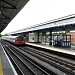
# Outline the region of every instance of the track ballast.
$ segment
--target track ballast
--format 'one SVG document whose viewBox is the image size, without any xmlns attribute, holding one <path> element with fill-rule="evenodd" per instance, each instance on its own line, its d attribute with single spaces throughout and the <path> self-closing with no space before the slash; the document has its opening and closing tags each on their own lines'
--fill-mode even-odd
<svg viewBox="0 0 75 75">
<path fill-rule="evenodd" d="M 23 47 L 16 47 L 4 41 L 2 41 L 2 45 L 4 48 L 4 49 L 10 58 L 16 65 L 17 69 L 18 67 L 17 73 L 20 75 L 75 75 L 75 64 L 69 61 L 64 59 L 65 58 L 59 59 L 61 58 L 52 54 L 47 53 L 42 51 L 40 51 L 37 49 L 32 48 L 27 46 Z"/>
</svg>

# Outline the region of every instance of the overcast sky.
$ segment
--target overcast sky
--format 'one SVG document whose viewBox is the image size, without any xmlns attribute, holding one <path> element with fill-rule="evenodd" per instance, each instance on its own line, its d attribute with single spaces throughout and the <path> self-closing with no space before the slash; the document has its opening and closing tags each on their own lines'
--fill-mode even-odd
<svg viewBox="0 0 75 75">
<path fill-rule="evenodd" d="M 27 4 L 18 14 L 8 25 L 4 31 L 3 30 L 2 34 L 8 33 L 21 29 L 34 25 L 48 21 L 62 17 L 72 14 L 75 14 L 75 0 L 30 0 Z"/>
</svg>

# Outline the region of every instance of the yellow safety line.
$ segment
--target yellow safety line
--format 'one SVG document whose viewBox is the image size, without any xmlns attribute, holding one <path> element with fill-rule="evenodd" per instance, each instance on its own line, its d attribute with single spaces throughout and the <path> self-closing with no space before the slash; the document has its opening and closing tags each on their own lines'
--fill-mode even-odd
<svg viewBox="0 0 75 75">
<path fill-rule="evenodd" d="M 0 75 L 3 75 L 2 67 L 1 58 L 0 56 Z"/>
</svg>

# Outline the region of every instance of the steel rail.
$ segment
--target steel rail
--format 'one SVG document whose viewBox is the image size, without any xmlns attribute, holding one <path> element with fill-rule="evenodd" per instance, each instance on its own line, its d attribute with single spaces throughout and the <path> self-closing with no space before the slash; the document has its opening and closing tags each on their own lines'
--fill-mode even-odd
<svg viewBox="0 0 75 75">
<path fill-rule="evenodd" d="M 52 73 L 52 75 L 55 75 L 62 74 L 62 72 L 53 67 L 46 63 L 32 56 L 31 55 L 21 51 L 22 50 L 18 50 L 20 49 L 12 45 L 12 47 L 16 48 L 17 52 L 19 51 L 20 52 L 25 56 L 31 59 L 35 62 L 37 63 L 44 68 L 48 70 L 45 70 L 50 73 Z M 8 42 L 8 44 L 9 44 L 9 43 Z M 11 44 L 10 43 L 10 45 L 11 45 Z M 45 64 L 45 65 L 44 66 L 44 64 Z"/>
<path fill-rule="evenodd" d="M 32 75 L 37 75 L 26 63 L 21 59 L 23 58 L 19 58 L 21 57 L 17 54 L 17 51 L 16 53 L 12 51 L 14 50 L 12 49 L 8 46 L 8 50 L 9 48 L 10 50 L 13 54 L 13 56 L 14 54 L 16 58 L 17 57 L 22 63 L 23 64 L 32 72 Z"/>
<path fill-rule="evenodd" d="M 72 70 L 75 70 L 75 64 L 63 59 L 58 58 L 60 57 L 55 57 L 55 56 L 49 53 L 49 54 L 43 51 L 40 51 L 36 49 L 29 47 L 25 47 L 26 50 L 26 48 L 32 52 L 37 53 L 35 54 L 39 54 L 47 58 L 57 62 L 57 63 L 61 63 L 59 64 L 64 65 Z M 24 48 L 24 47 L 23 46 L 23 48 Z"/>
<path fill-rule="evenodd" d="M 16 70 L 18 74 L 19 75 L 25 75 L 23 73 L 17 64 L 12 57 L 6 50 L 7 50 L 5 46 L 3 46 L 3 47 L 9 58 L 12 62 L 13 63 Z"/>
<path fill-rule="evenodd" d="M 42 54 L 42 53 L 40 54 L 40 53 L 37 53 L 38 54 L 37 57 L 39 57 L 39 59 L 41 58 L 41 60 L 44 60 L 45 61 L 46 60 L 46 62 L 47 62 L 53 65 L 52 63 L 56 64 L 55 63 L 57 63 L 56 65 L 53 66 L 55 66 L 58 67 L 58 69 L 59 69 L 64 72 L 65 71 L 67 74 L 73 74 L 74 75 L 75 74 L 75 72 L 73 72 L 73 70 L 70 70 L 64 66 L 62 66 L 62 63 L 60 67 L 58 67 L 59 66 L 58 63 L 56 62 L 56 60 L 53 60 L 53 59 L 49 58 L 49 56 L 48 57 L 46 55 Z M 26 50 L 25 51 L 33 55 L 36 56 L 36 54 L 33 53 L 32 51 L 30 52 L 30 49 L 29 49 L 27 51 Z M 42 58 L 41 56 L 43 56 Z M 44 56 L 45 58 L 43 58 Z M 57 64 L 58 66 L 56 66 Z M 47 59 L 44 59 L 47 58 Z M 52 60 L 52 61 L 49 60 Z M 66 65 L 66 64 L 63 64 Z M 48 60 L 48 59 L 50 59 Z M 54 61 L 52 62 L 52 61 Z M 22 48 L 21 48 L 22 49 Z M 26 48 L 25 49 L 26 49 Z M 50 62 L 51 62 L 51 63 Z M 54 63 L 55 62 L 55 63 Z M 62 67 L 62 68 L 61 68 Z"/>
<path fill-rule="evenodd" d="M 45 75 L 51 75 L 44 70 L 35 64 L 33 62 L 24 56 L 20 52 L 17 52 L 17 50 L 15 50 L 16 51 L 15 53 L 13 52 L 13 49 L 14 49 L 13 47 L 6 45 L 9 48 L 10 47 L 11 51 L 16 56 L 18 57 L 17 54 L 15 54 L 15 53 L 19 53 L 19 55 L 20 55 L 25 58 L 27 60 L 35 66 L 40 70 L 45 73 Z M 38 74 L 35 74 L 38 75 Z M 20 59 L 21 60 L 21 59 Z M 43 75 L 44 75 L 44 74 Z"/>
<path fill-rule="evenodd" d="M 29 51 L 31 49 L 25 50 L 28 53 L 48 63 L 56 68 L 68 74 L 68 75 L 75 75 L 75 72 L 72 71 L 68 69 L 65 66 L 63 66 L 62 65 L 60 66 L 59 63 L 56 63 L 56 61 L 54 61 L 53 59 L 52 60 L 49 58 L 49 56 L 46 56 L 46 55 L 39 52 L 39 53 L 38 52 L 31 52 Z M 21 50 L 24 50 L 24 49 L 21 48 Z M 25 48 L 26 49 L 26 48 Z M 20 51 L 21 52 L 21 51 Z M 35 54 L 36 53 L 36 54 Z M 49 59 L 48 59 L 49 58 Z M 50 59 L 50 60 L 49 60 Z M 52 60 L 53 60 L 53 61 Z"/>
<path fill-rule="evenodd" d="M 23 53 L 18 52 L 19 56 L 20 55 L 32 64 L 36 67 L 47 75 L 49 75 L 49 73 L 48 73 L 37 65 L 37 64 L 33 62 L 22 54 Z M 16 49 L 15 51 L 17 52 Z"/>
<path fill-rule="evenodd" d="M 11 46 L 7 45 L 4 43 L 4 46 L 3 46 L 7 54 L 8 54 L 8 55 L 14 62 L 17 65 L 18 68 L 22 72 L 22 74 L 18 72 L 19 75 L 25 75 L 24 71 L 23 70 L 25 65 L 27 67 L 25 68 L 26 71 L 26 68 L 28 68 L 32 72 L 32 74 L 31 73 L 29 75 L 37 75 L 36 73 L 32 71 L 32 69 L 28 66 L 15 53 L 12 57 L 12 53 L 13 53 L 12 51 L 11 52 L 9 51 L 10 49 L 9 48 Z M 17 62 L 14 60 L 18 58 L 20 60 Z M 21 63 L 17 64 L 18 62 L 21 62 Z M 22 68 L 19 65 L 21 65 L 22 66 Z M 14 55 L 16 55 L 16 57 Z M 15 57 L 14 59 L 13 57 Z M 23 64 L 23 66 L 21 64 Z M 28 75 L 27 73 L 26 75 Z M 25 72 L 27 72 L 25 71 Z M 16 58 L 17 57 L 17 58 Z M 16 68 L 16 67 L 15 67 Z M 22 68 L 23 68 L 23 69 Z M 17 69 L 16 69 L 17 70 Z"/>
</svg>

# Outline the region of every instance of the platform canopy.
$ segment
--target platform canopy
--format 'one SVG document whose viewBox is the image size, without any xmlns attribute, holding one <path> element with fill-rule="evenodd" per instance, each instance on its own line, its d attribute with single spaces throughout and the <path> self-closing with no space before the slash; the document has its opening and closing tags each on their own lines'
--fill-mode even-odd
<svg viewBox="0 0 75 75">
<path fill-rule="evenodd" d="M 26 5 L 29 0 L 0 0 L 0 32 L 2 32 L 13 18 L 17 15 L 20 10 Z"/>
<path fill-rule="evenodd" d="M 47 30 L 47 31 L 51 30 L 52 32 L 61 31 L 68 31 L 75 30 L 75 14 L 72 14 L 70 15 L 56 19 L 52 20 L 42 23 L 35 25 L 22 29 L 9 33 L 10 34 L 14 34 L 26 32 L 40 31 Z"/>
</svg>

